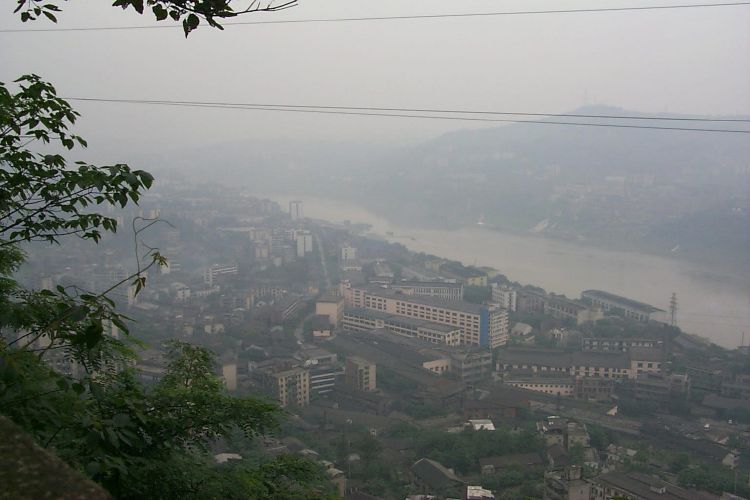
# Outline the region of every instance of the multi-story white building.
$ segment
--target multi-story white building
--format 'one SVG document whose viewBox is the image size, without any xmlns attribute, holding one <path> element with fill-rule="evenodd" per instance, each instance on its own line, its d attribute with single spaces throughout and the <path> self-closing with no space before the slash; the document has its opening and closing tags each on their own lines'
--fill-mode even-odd
<svg viewBox="0 0 750 500">
<path fill-rule="evenodd" d="M 303 202 L 298 200 L 294 200 L 289 202 L 289 213 L 292 220 L 298 220 L 304 218 L 303 211 Z"/>
<path fill-rule="evenodd" d="M 235 265 L 229 266 L 225 266 L 213 265 L 204 272 L 204 282 L 210 286 L 213 285 L 214 281 L 218 276 L 225 275 L 236 275 L 238 272 L 238 267 Z"/>
<path fill-rule="evenodd" d="M 502 307 L 510 311 L 515 312 L 517 309 L 517 292 L 513 289 L 506 285 L 499 285 L 493 282 L 492 287 L 492 301 Z"/>
<path fill-rule="evenodd" d="M 306 230 L 304 230 L 295 232 L 294 239 L 296 243 L 297 247 L 297 257 L 303 257 L 307 254 L 313 252 L 313 237 L 311 232 Z"/>
<path fill-rule="evenodd" d="M 385 312 L 389 314 L 409 317 L 461 328 L 461 344 L 493 348 L 507 344 L 509 330 L 507 310 L 498 307 L 473 304 L 460 301 L 442 301 L 434 298 L 409 295 L 397 290 L 374 287 L 365 288 L 354 287 L 344 290 L 347 306 Z"/>
<path fill-rule="evenodd" d="M 463 300 L 464 289 L 462 283 L 456 283 L 436 281 L 402 281 L 391 285 L 392 290 L 399 290 L 408 295 L 432 297 L 444 300 L 454 300 L 458 301 Z"/>
</svg>

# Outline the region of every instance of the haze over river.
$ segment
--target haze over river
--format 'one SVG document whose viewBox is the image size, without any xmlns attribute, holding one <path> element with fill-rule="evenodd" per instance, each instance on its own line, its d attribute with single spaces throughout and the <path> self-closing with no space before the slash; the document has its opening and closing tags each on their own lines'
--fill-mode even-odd
<svg viewBox="0 0 750 500">
<path fill-rule="evenodd" d="M 397 222 L 387 220 L 367 210 L 347 202 L 306 196 L 270 196 L 286 209 L 291 199 L 303 200 L 304 216 L 339 223 L 345 220 L 372 225 L 371 232 L 390 241 L 401 243 L 411 250 L 431 254 L 471 265 L 493 267 L 513 281 L 539 286 L 550 292 L 561 293 L 576 299 L 584 289 L 600 289 L 645 302 L 668 311 L 671 293 L 676 291 L 678 302 L 677 323 L 684 331 L 701 335 L 722 346 L 732 348 L 740 345 L 743 331 L 748 333 L 746 343 L 750 343 L 750 277 L 733 274 L 730 270 L 719 270 L 679 260 L 644 254 L 607 250 L 530 235 L 509 234 L 480 226 L 468 227 L 457 230 L 429 230 L 403 226 Z"/>
</svg>

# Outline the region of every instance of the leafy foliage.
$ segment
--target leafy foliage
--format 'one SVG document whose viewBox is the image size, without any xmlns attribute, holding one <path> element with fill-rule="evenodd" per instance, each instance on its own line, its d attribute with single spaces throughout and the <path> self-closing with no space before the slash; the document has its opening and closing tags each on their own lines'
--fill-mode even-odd
<svg viewBox="0 0 750 500">
<path fill-rule="evenodd" d="M 206 469 L 208 445 L 218 437 L 228 437 L 234 429 L 241 428 L 246 436 L 251 437 L 275 427 L 280 413 L 275 404 L 252 399 L 233 398 L 225 393 L 222 383 L 214 374 L 214 358 L 206 349 L 175 342 L 170 351 L 171 362 L 162 380 L 148 389 L 138 382 L 132 369 L 112 370 L 76 381 L 52 370 L 30 352 L 2 352 L 4 362 L 0 367 L 0 404 L 2 411 L 29 431 L 45 446 L 53 446 L 62 458 L 86 472 L 117 495 L 128 496 L 159 483 L 139 480 L 159 469 L 162 475 L 177 474 L 171 468 Z M 181 487 L 186 495 L 195 494 L 196 485 L 185 481 Z M 290 474 L 301 476 L 306 464 L 290 470 Z M 171 491 L 178 491 L 180 482 L 175 481 Z"/>
<path fill-rule="evenodd" d="M 71 169 L 61 154 L 39 154 L 27 146 L 39 142 L 56 145 L 68 150 L 86 145 L 86 141 L 69 131 L 79 115 L 62 99 L 58 97 L 53 86 L 32 74 L 17 79 L 17 91 L 13 92 L 0 82 L 0 214 L 0 333 L 7 348 L 38 351 L 40 359 L 53 350 L 60 350 L 88 372 L 102 369 L 102 361 L 119 362 L 130 355 L 124 343 L 104 333 L 115 327 L 127 334 L 127 317 L 115 311 L 115 304 L 106 294 L 131 280 L 137 292 L 145 283 L 144 270 L 166 262 L 156 249 L 149 249 L 150 264 L 103 292 L 95 294 L 74 287 L 37 291 L 23 289 L 11 276 L 23 260 L 23 254 L 17 247 L 21 242 L 44 241 L 57 244 L 63 236 L 73 235 L 98 242 L 104 231 L 114 232 L 117 228 L 116 219 L 90 211 L 90 206 L 137 203 L 142 193 L 152 185 L 153 177 L 145 171 L 132 170 L 126 165 L 99 167 L 81 162 Z"/>
<path fill-rule="evenodd" d="M 125 9 L 131 8 L 142 15 L 146 10 L 151 10 L 156 21 L 172 20 L 181 22 L 186 36 L 200 25 L 202 19 L 210 26 L 223 29 L 218 20 L 236 17 L 242 14 L 257 12 L 277 12 L 297 5 L 297 0 L 282 0 L 282 2 L 254 0 L 244 2 L 244 6 L 236 9 L 233 6 L 240 2 L 230 0 L 115 0 L 113 6 Z M 22 22 L 32 21 L 44 17 L 53 22 L 57 22 L 56 13 L 60 12 L 58 5 L 47 0 L 17 0 L 17 5 L 14 13 L 20 12 Z"/>
<path fill-rule="evenodd" d="M 392 435 L 396 437 L 410 436 L 414 438 L 416 455 L 435 460 L 450 468 L 454 468 L 458 473 L 465 474 L 473 472 L 478 468 L 478 459 L 495 455 L 539 451 L 543 448 L 540 438 L 531 428 L 525 429 L 519 433 L 513 433 L 504 429 L 499 429 L 495 431 L 476 431 L 468 429 L 460 433 L 448 433 L 437 430 L 421 429 L 405 424 L 397 424 L 391 431 Z"/>
<path fill-rule="evenodd" d="M 53 86 L 34 75 L 26 75 L 15 81 L 21 89 L 14 94 L 0 82 L 0 164 L 4 165 L 0 173 L 0 237 L 4 246 L 23 241 L 39 240 L 57 242 L 60 236 L 75 235 L 97 241 L 101 238 L 101 230 L 115 231 L 117 227 L 116 219 L 87 211 L 90 205 L 117 204 L 123 207 L 130 201 L 138 202 L 141 192 L 152 185 L 153 178 L 149 173 L 139 170 L 133 171 L 126 165 L 119 164 L 105 167 L 98 167 L 82 162 L 76 162 L 76 168 L 69 169 L 64 157 L 59 154 L 42 154 L 31 151 L 27 146 L 36 141 L 59 143 L 64 149 L 71 150 L 77 145 L 86 147 L 86 143 L 82 138 L 67 131 L 79 116 L 66 101 L 58 97 Z"/>
<path fill-rule="evenodd" d="M 28 290 L 15 281 L 14 274 L 25 257 L 18 244 L 40 240 L 55 243 L 68 234 L 98 242 L 103 232 L 115 232 L 115 220 L 89 210 L 91 205 L 124 205 L 137 201 L 153 180 L 150 174 L 121 165 L 101 167 L 80 163 L 69 169 L 62 155 L 41 155 L 26 148 L 31 142 L 57 143 L 69 150 L 87 143 L 67 130 L 78 116 L 65 101 L 57 97 L 54 88 L 35 75 L 20 77 L 16 94 L 0 84 L 0 324 L 0 410 L 34 436 L 40 445 L 54 449 L 63 460 L 88 474 L 115 495 L 124 498 L 188 497 L 193 498 L 322 498 L 327 491 L 310 479 L 320 477 L 315 465 L 289 457 L 226 469 L 214 466 L 208 448 L 219 438 L 226 438 L 239 429 L 248 439 L 276 427 L 281 414 L 277 405 L 261 400 L 229 397 L 215 371 L 214 355 L 204 349 L 175 341 L 168 348 L 170 362 L 161 381 L 147 388 L 136 377 L 126 318 L 107 294 L 119 285 L 130 285 L 137 294 L 145 284 L 145 271 L 152 266 L 166 263 L 156 248 L 148 248 L 149 263 L 142 268 L 139 254 L 137 271 L 98 295 L 75 287 L 58 287 L 54 290 Z M 115 328 L 123 332 L 128 343 L 108 334 Z M 137 248 L 139 232 L 157 222 L 149 221 L 133 234 Z"/>
</svg>

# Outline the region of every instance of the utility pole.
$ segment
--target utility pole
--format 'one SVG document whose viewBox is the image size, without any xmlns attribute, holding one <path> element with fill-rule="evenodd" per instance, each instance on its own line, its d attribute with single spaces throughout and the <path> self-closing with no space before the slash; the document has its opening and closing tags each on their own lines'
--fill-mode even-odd
<svg viewBox="0 0 750 500">
<path fill-rule="evenodd" d="M 678 307 L 677 302 L 676 294 L 677 293 L 673 292 L 670 301 L 670 326 L 676 326 L 676 315 Z"/>
</svg>

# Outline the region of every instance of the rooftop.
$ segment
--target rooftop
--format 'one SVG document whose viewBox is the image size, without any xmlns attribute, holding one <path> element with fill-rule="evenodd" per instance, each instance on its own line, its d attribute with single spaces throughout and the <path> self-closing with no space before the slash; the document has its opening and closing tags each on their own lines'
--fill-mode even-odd
<svg viewBox="0 0 750 500">
<path fill-rule="evenodd" d="M 562 368 L 566 368 L 570 366 L 570 355 L 563 351 L 539 349 L 505 349 L 498 352 L 498 360 L 504 363 L 525 364 L 540 364 Z"/>
<path fill-rule="evenodd" d="M 418 365 L 422 365 L 423 363 L 445 358 L 449 355 L 426 346 L 424 342 L 419 340 L 401 336 L 393 333 L 387 330 L 378 329 L 367 333 L 363 332 L 351 334 L 356 338 L 366 342 L 376 349 L 389 355 L 394 359 L 398 359 Z"/>
<path fill-rule="evenodd" d="M 710 494 L 693 490 L 688 490 L 664 481 L 658 478 L 644 474 L 635 472 L 627 473 L 616 471 L 603 474 L 593 479 L 594 482 L 616 488 L 626 492 L 637 498 L 665 500 L 705 500 L 719 498 Z"/>
<path fill-rule="evenodd" d="M 574 352 L 571 356 L 571 361 L 574 366 L 589 366 L 613 368 L 630 368 L 630 356 L 626 353 L 589 352 Z"/>
<path fill-rule="evenodd" d="M 301 351 L 302 356 L 307 359 L 318 359 L 336 357 L 335 354 L 322 348 L 316 347 L 309 347 L 311 348 L 306 348 Z"/>
<path fill-rule="evenodd" d="M 483 430 L 492 431 L 496 430 L 493 422 L 489 419 L 470 419 L 468 422 L 474 430 Z"/>
<path fill-rule="evenodd" d="M 623 306 L 634 310 L 638 310 L 647 313 L 660 312 L 664 312 L 663 310 L 648 304 L 600 290 L 586 290 L 582 292 L 582 297 L 590 297 L 617 303 Z"/>
<path fill-rule="evenodd" d="M 434 331 L 449 333 L 460 329 L 459 327 L 437 323 L 410 317 L 394 315 L 380 311 L 361 308 L 347 308 L 344 314 L 349 314 L 364 318 L 373 319 L 377 319 L 388 322 L 407 326 L 415 328 L 427 328 Z"/>
<path fill-rule="evenodd" d="M 566 368 L 572 366 L 588 366 L 612 368 L 630 368 L 630 359 L 628 353 L 588 352 L 578 352 L 568 353 L 559 350 L 543 349 L 506 349 L 499 352 L 498 359 L 505 363 L 553 366 L 551 367 Z"/>
<path fill-rule="evenodd" d="M 643 361 L 650 361 L 659 362 L 663 361 L 663 355 L 662 350 L 658 348 L 638 347 L 633 347 L 629 349 L 630 355 L 631 360 Z"/>
<path fill-rule="evenodd" d="M 337 303 L 337 304 L 345 300 L 344 299 L 343 297 L 328 293 L 324 295 L 317 299 L 317 302 L 328 303 Z"/>
<path fill-rule="evenodd" d="M 366 365 L 372 365 L 376 363 L 374 363 L 363 358 L 358 356 L 347 356 L 347 361 L 361 366 Z"/>
<path fill-rule="evenodd" d="M 458 289 L 463 288 L 463 283 L 436 281 L 401 281 L 401 282 L 392 283 L 392 287 L 437 287 L 454 288 Z"/>
<path fill-rule="evenodd" d="M 433 488 L 437 489 L 451 486 L 462 481 L 452 471 L 436 461 L 425 458 L 421 458 L 411 468 L 412 472 L 423 482 Z"/>
<path fill-rule="evenodd" d="M 371 286 L 366 289 L 367 293 L 371 295 L 399 300 L 407 302 L 459 311 L 466 313 L 478 315 L 484 306 L 463 301 L 447 301 L 431 297 L 407 295 L 396 290 L 383 288 L 378 286 Z"/>
</svg>

